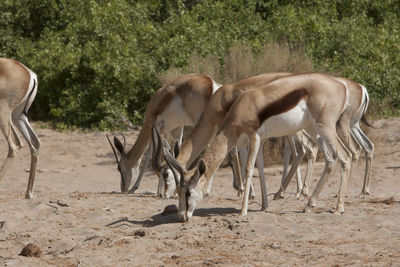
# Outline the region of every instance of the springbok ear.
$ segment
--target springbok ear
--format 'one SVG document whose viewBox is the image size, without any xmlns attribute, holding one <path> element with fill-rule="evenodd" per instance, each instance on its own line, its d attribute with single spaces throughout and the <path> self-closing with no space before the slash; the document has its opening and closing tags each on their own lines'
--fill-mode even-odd
<svg viewBox="0 0 400 267">
<path fill-rule="evenodd" d="M 114 143 L 115 147 L 120 153 L 124 158 L 126 154 L 125 153 L 124 146 L 120 140 L 115 136 L 114 137 Z"/>
<path fill-rule="evenodd" d="M 195 174 L 191 177 L 190 182 L 190 186 L 192 187 L 196 187 L 198 183 L 200 178 L 205 172 L 207 168 L 206 164 L 203 158 L 202 158 L 198 160 L 197 168 Z"/>
<path fill-rule="evenodd" d="M 202 157 L 199 161 L 197 166 L 200 176 L 204 174 L 207 168 L 207 166 L 203 158 Z"/>
<path fill-rule="evenodd" d="M 175 158 L 177 158 L 180 152 L 180 149 L 179 142 L 180 141 L 176 140 L 174 146 L 174 152 L 173 150 Z"/>
</svg>

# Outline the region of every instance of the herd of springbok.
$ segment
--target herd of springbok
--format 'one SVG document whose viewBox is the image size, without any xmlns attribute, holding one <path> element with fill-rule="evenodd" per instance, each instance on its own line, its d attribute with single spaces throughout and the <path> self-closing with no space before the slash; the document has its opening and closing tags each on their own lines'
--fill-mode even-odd
<svg viewBox="0 0 400 267">
<path fill-rule="evenodd" d="M 285 137 L 284 168 L 281 186 L 273 199 L 279 199 L 293 177 L 297 172 L 297 196 L 309 197 L 304 211 L 309 212 L 313 207 L 337 160 L 341 168 L 341 177 L 335 214 L 344 213 L 344 199 L 352 165 L 357 161 L 363 150 L 366 157 L 364 181 L 360 197 L 369 195 L 369 181 L 374 149 L 374 145 L 360 128 L 360 120 L 370 126 L 364 117 L 370 99 L 365 87 L 351 80 L 320 73 L 309 73 L 299 74 L 282 72 L 261 74 L 231 84 L 221 85 L 208 76 L 192 74 L 182 76 L 157 91 L 151 99 L 146 109 L 144 124 L 134 145 L 129 150 L 124 139 L 107 137 L 115 156 L 121 176 L 121 192 L 132 193 L 139 188 L 143 173 L 149 161 L 159 180 L 157 195 L 167 198 L 179 194 L 178 220 L 187 221 L 191 217 L 199 200 L 210 193 L 213 177 L 228 153 L 232 156 L 234 186 L 243 197 L 241 215 L 247 215 L 249 194 L 254 194 L 252 180 L 255 164 L 259 170 L 262 202 L 261 211 L 268 207 L 266 182 L 264 176 L 263 142 L 271 137 Z M 16 60 L 0 58 L 0 125 L 9 147 L 8 155 L 0 171 L 0 181 L 10 166 L 16 149 L 22 147 L 16 127 L 28 143 L 31 153 L 31 164 L 26 198 L 31 198 L 40 143 L 27 118 L 27 112 L 37 93 L 37 78 L 33 72 Z M 309 185 L 318 149 L 325 159 L 325 167 L 313 193 L 309 196 Z M 307 169 L 303 183 L 300 177 L 299 164 L 307 153 Z M 178 133 L 178 141 L 171 147 L 163 136 L 171 132 Z M 194 126 L 189 134 L 182 143 L 183 126 Z"/>
</svg>

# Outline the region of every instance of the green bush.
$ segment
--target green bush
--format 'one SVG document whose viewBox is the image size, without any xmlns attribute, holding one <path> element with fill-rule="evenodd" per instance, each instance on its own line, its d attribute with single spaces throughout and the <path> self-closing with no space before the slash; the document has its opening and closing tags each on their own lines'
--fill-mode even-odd
<svg viewBox="0 0 400 267">
<path fill-rule="evenodd" d="M 114 127 L 113 121 L 118 121 L 121 113 L 137 124 L 142 123 L 144 110 L 151 96 L 161 85 L 157 78 L 170 68 L 206 70 L 211 68 L 198 66 L 204 63 L 218 65 L 217 72 L 207 74 L 225 77 L 223 82 L 233 81 L 245 73 L 273 70 L 254 60 L 251 72 L 239 68 L 245 68 L 244 62 L 233 61 L 240 71 L 227 77 L 231 62 L 226 59 L 235 47 L 246 47 L 255 55 L 263 54 L 266 43 L 286 49 L 313 63 L 307 67 L 351 78 L 365 85 L 369 90 L 371 97 L 371 110 L 375 117 L 400 115 L 399 89 L 400 81 L 400 0 L 377 1 L 369 0 L 352 1 L 344 0 L 322 1 L 275 0 L 271 1 L 247 0 L 229 1 L 199 0 L 158 0 L 154 1 L 136 0 L 103 1 L 53 0 L 24 1 L 20 0 L 6 0 L 0 2 L 0 56 L 18 59 L 37 73 L 39 78 L 39 93 L 30 113 L 33 119 L 48 121 L 60 128 L 78 127 L 107 129 Z M 292 67 L 289 72 L 304 67 Z"/>
</svg>

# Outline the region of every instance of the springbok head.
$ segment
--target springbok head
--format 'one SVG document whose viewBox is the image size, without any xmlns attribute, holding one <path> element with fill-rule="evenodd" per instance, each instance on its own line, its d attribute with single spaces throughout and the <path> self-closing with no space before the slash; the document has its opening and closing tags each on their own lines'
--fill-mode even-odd
<svg viewBox="0 0 400 267">
<path fill-rule="evenodd" d="M 192 215 L 196 207 L 197 202 L 202 198 L 202 194 L 203 190 L 198 186 L 200 177 L 204 174 L 207 168 L 204 160 L 202 159 L 199 160 L 195 168 L 187 171 L 180 164 L 169 151 L 168 147 L 163 147 L 163 152 L 167 163 L 173 175 L 179 199 L 178 216 L 179 221 L 188 221 Z M 190 179 L 186 179 L 187 176 Z"/>
<path fill-rule="evenodd" d="M 173 151 L 169 145 L 166 139 L 161 137 L 156 126 L 153 126 L 152 133 L 153 152 L 152 163 L 152 167 L 159 179 L 159 186 L 163 187 L 158 189 L 160 197 L 165 196 L 165 198 L 169 198 L 175 194 L 176 187 L 173 174 L 171 170 L 167 164 L 162 165 L 162 155 L 161 151 L 164 146 L 170 152 L 173 157 L 177 157 L 179 153 L 179 145 L 176 140 Z"/>
<path fill-rule="evenodd" d="M 114 153 L 118 167 L 118 171 L 120 172 L 121 177 L 121 181 L 120 185 L 122 193 L 126 193 L 130 190 L 133 185 L 133 177 L 138 177 L 140 172 L 139 167 L 140 164 L 138 164 L 132 168 L 128 166 L 128 157 L 125 149 L 126 147 L 126 139 L 124 135 L 122 135 L 123 143 L 121 141 L 118 137 L 114 136 L 114 142 L 111 141 L 109 136 L 106 135 L 108 141 Z"/>
</svg>

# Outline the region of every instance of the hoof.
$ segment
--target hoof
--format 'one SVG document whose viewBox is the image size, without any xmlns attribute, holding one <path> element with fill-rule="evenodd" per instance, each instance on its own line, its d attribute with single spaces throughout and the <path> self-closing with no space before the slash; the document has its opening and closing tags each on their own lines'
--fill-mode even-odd
<svg viewBox="0 0 400 267">
<path fill-rule="evenodd" d="M 128 191 L 127 194 L 134 194 L 134 193 L 138 188 L 139 187 L 134 187 Z"/>
<path fill-rule="evenodd" d="M 283 199 L 285 198 L 281 195 L 282 194 L 278 192 L 278 193 L 275 194 L 273 198 L 273 200 L 276 200 Z"/>
<path fill-rule="evenodd" d="M 303 210 L 303 213 L 310 213 L 311 211 L 311 207 L 307 205 Z"/>
<path fill-rule="evenodd" d="M 300 197 L 299 195 L 298 200 L 305 200 L 309 198 L 309 195 L 306 195 L 302 193 L 301 195 L 300 193 Z"/>
<path fill-rule="evenodd" d="M 338 215 L 342 215 L 344 212 L 344 210 L 342 209 L 335 209 L 337 210 L 333 211 L 333 214 Z"/>
<path fill-rule="evenodd" d="M 264 202 L 263 202 L 261 207 L 261 211 L 265 211 L 268 207 L 269 205 L 268 206 L 268 201 Z"/>
<path fill-rule="evenodd" d="M 303 188 L 301 192 L 302 195 L 306 197 L 310 196 L 309 195 L 309 193 L 308 189 Z"/>
<path fill-rule="evenodd" d="M 26 193 L 25 198 L 26 199 L 32 199 L 33 197 L 33 193 Z"/>
<path fill-rule="evenodd" d="M 371 195 L 370 194 L 369 192 L 361 192 L 358 196 L 358 198 L 363 199 L 367 196 Z"/>
<path fill-rule="evenodd" d="M 316 206 L 316 203 L 314 199 L 310 198 L 307 204 L 308 207 L 313 208 Z"/>
</svg>

